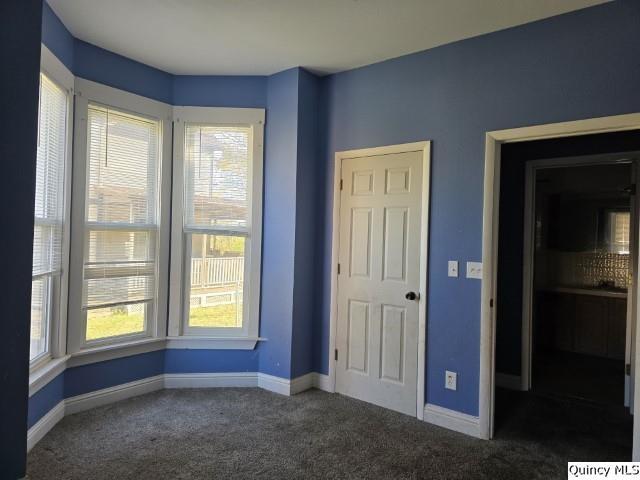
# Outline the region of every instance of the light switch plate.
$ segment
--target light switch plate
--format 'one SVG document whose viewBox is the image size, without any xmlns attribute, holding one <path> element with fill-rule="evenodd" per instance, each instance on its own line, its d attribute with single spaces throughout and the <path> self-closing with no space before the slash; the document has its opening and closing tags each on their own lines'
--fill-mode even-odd
<svg viewBox="0 0 640 480">
<path fill-rule="evenodd" d="M 454 392 L 457 388 L 457 372 L 445 371 L 445 388 L 447 389 L 454 390 Z"/>
<path fill-rule="evenodd" d="M 450 260 L 449 262 L 448 260 L 448 277 L 458 277 L 458 261 L 454 260 Z"/>
<path fill-rule="evenodd" d="M 467 262 L 466 267 L 466 277 L 472 279 L 482 279 L 482 262 Z"/>
</svg>

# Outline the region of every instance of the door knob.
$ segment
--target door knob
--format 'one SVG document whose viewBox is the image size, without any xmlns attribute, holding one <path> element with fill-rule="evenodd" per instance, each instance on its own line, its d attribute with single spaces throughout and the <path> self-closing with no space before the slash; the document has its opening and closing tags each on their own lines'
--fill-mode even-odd
<svg viewBox="0 0 640 480">
<path fill-rule="evenodd" d="M 416 300 L 420 298 L 420 297 L 419 293 L 416 293 L 412 291 L 406 293 L 405 298 L 408 300 Z"/>
</svg>

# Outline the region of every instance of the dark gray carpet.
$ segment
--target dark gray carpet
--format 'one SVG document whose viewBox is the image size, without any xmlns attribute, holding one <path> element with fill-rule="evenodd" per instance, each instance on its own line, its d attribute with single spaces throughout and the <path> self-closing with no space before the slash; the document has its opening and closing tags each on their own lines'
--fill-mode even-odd
<svg viewBox="0 0 640 480">
<path fill-rule="evenodd" d="M 405 478 L 455 479 L 462 478 L 511 479 L 518 478 L 536 479 L 566 478 L 566 460 L 629 460 L 630 440 L 627 423 L 605 421 L 595 430 L 581 426 L 588 419 L 599 418 L 590 405 L 581 413 L 573 406 L 569 426 L 544 425 L 537 413 L 552 410 L 559 419 L 558 406 L 548 399 L 524 400 L 520 397 L 499 396 L 499 401 L 507 404 L 496 439 L 492 441 L 478 440 L 424 423 L 403 415 L 344 397 L 313 390 L 289 398 L 257 389 L 210 389 L 206 390 L 167 390 L 134 398 L 64 418 L 28 455 L 28 479 L 132 479 L 295 478 L 316 479 L 359 478 L 366 479 Z M 607 428 L 621 433 L 607 440 Z"/>
</svg>

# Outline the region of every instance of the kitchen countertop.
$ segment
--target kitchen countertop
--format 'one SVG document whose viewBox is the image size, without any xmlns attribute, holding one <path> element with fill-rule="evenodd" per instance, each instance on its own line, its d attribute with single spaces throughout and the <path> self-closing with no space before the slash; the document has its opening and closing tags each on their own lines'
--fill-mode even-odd
<svg viewBox="0 0 640 480">
<path fill-rule="evenodd" d="M 550 287 L 545 290 L 549 291 L 563 293 L 597 296 L 615 298 L 627 298 L 627 291 L 620 289 L 610 289 L 594 287 L 574 286 L 558 286 L 556 287 Z"/>
</svg>

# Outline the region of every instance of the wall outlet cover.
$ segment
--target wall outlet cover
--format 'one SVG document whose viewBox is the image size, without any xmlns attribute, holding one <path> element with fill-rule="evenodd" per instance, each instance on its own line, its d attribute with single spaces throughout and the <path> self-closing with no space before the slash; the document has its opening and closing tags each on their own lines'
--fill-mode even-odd
<svg viewBox="0 0 640 480">
<path fill-rule="evenodd" d="M 483 270 L 481 262 L 467 262 L 466 267 L 466 274 L 467 278 L 474 279 L 482 279 Z"/>
<path fill-rule="evenodd" d="M 445 371 L 445 388 L 450 390 L 454 390 L 454 392 L 457 388 L 457 372 Z"/>
<path fill-rule="evenodd" d="M 458 277 L 458 261 L 454 260 L 450 260 L 449 262 L 448 260 L 448 277 Z"/>
</svg>

